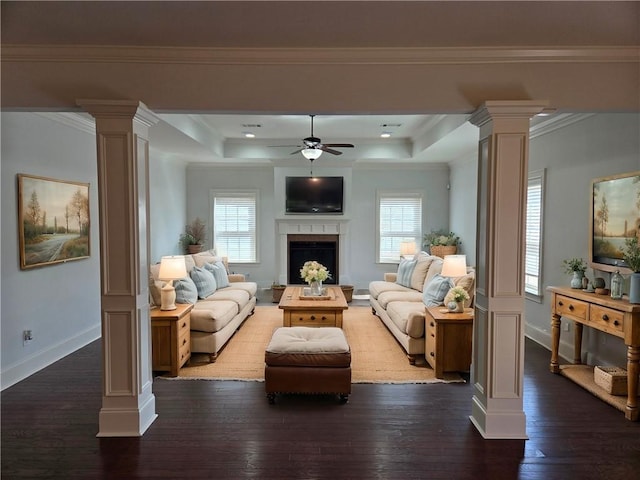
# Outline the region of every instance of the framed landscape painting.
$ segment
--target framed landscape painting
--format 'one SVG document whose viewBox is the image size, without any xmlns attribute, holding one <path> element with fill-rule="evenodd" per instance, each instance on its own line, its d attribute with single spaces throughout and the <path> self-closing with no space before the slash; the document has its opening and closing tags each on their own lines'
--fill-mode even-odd
<svg viewBox="0 0 640 480">
<path fill-rule="evenodd" d="M 20 265 L 21 269 L 26 269 L 86 258 L 90 256 L 90 229 L 89 184 L 27 175 L 18 173 L 18 208 Z"/>
<path fill-rule="evenodd" d="M 622 248 L 625 244 L 626 239 L 636 236 L 640 237 L 640 171 L 594 179 L 591 188 L 591 215 L 589 243 L 589 263 L 592 268 L 611 272 L 619 269 L 621 273 L 631 273 L 623 258 Z"/>
</svg>

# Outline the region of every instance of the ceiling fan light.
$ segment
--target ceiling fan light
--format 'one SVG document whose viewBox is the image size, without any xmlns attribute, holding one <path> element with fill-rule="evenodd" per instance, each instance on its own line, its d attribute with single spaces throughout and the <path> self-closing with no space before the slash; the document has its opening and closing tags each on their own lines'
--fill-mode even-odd
<svg viewBox="0 0 640 480">
<path fill-rule="evenodd" d="M 312 161 L 320 157 L 322 153 L 322 150 L 314 148 L 307 148 L 302 150 L 301 151 L 302 155 L 307 159 Z"/>
</svg>

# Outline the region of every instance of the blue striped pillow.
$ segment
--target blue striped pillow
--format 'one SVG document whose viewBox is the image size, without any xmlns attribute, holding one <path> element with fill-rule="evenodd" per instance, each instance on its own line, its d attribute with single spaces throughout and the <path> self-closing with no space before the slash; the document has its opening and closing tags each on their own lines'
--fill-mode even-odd
<svg viewBox="0 0 640 480">
<path fill-rule="evenodd" d="M 216 290 L 217 286 L 215 277 L 211 272 L 202 267 L 195 267 L 190 271 L 190 276 L 196 286 L 199 298 L 204 299 L 213 294 Z"/>
<path fill-rule="evenodd" d="M 217 288 L 221 288 L 228 287 L 229 285 L 228 275 L 225 267 L 223 261 L 217 261 L 214 263 L 208 263 L 204 265 L 205 269 L 213 274 L 216 280 Z"/>
<path fill-rule="evenodd" d="M 423 302 L 427 307 L 434 306 L 443 305 L 443 301 L 447 293 L 454 285 L 450 278 L 444 277 L 440 274 L 436 274 L 429 283 L 425 286 L 423 294 Z"/>
<path fill-rule="evenodd" d="M 411 281 L 413 273 L 417 263 L 417 260 L 401 259 L 398 269 L 396 279 L 396 283 L 403 286 L 411 288 Z"/>
<path fill-rule="evenodd" d="M 175 303 L 186 304 L 195 304 L 198 298 L 198 294 L 196 286 L 192 279 L 190 277 L 186 277 L 176 281 L 174 281 L 174 285 L 176 296 Z"/>
</svg>

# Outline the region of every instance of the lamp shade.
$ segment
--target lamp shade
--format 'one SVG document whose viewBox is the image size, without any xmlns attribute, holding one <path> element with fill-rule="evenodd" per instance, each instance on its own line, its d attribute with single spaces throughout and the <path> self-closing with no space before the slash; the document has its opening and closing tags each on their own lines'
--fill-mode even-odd
<svg viewBox="0 0 640 480">
<path fill-rule="evenodd" d="M 184 256 L 166 256 L 161 258 L 161 263 L 158 276 L 159 280 L 175 280 L 185 278 L 187 275 L 186 266 Z"/>
<path fill-rule="evenodd" d="M 416 251 L 416 245 L 415 241 L 402 241 L 400 245 L 400 255 L 403 256 L 414 255 Z"/>
<path fill-rule="evenodd" d="M 444 258 L 442 270 L 441 275 L 445 277 L 458 277 L 462 276 L 466 274 L 466 255 L 446 255 Z"/>
<path fill-rule="evenodd" d="M 314 160 L 320 157 L 322 153 L 322 150 L 315 148 L 308 148 L 301 150 L 302 155 L 306 158 L 313 161 Z"/>
</svg>

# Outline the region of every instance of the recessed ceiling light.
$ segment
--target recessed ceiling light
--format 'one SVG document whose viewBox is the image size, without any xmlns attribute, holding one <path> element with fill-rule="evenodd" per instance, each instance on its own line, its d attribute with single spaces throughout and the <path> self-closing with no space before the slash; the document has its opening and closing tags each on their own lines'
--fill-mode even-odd
<svg viewBox="0 0 640 480">
<path fill-rule="evenodd" d="M 381 138 L 389 138 L 391 137 L 391 133 L 387 132 L 382 132 L 380 135 Z"/>
<path fill-rule="evenodd" d="M 246 132 L 243 134 L 245 138 L 255 138 L 255 134 L 251 132 Z"/>
</svg>

